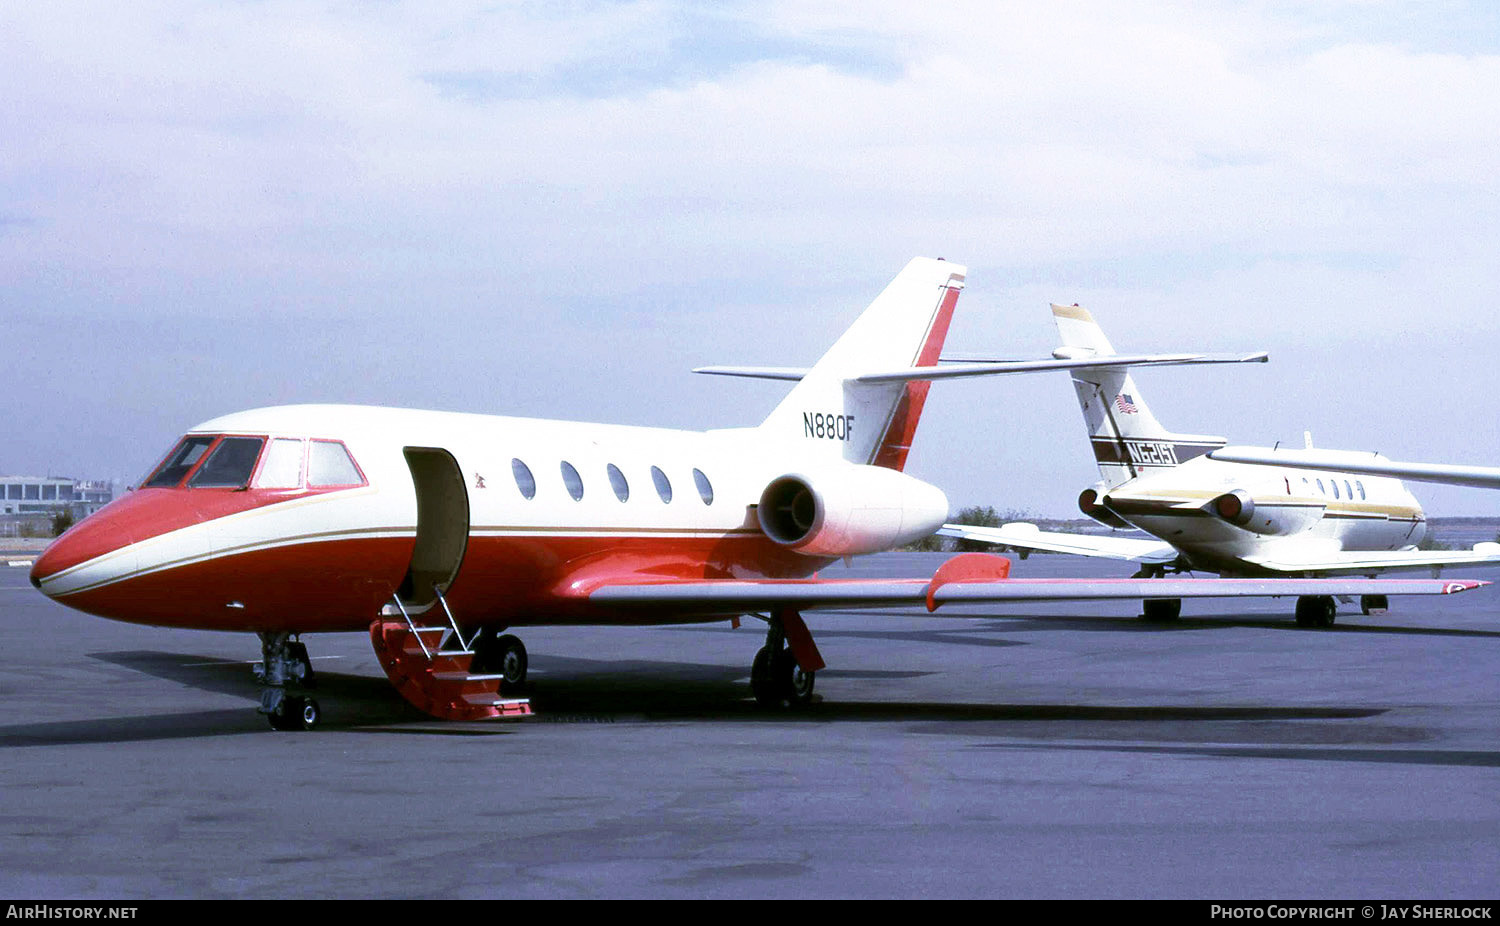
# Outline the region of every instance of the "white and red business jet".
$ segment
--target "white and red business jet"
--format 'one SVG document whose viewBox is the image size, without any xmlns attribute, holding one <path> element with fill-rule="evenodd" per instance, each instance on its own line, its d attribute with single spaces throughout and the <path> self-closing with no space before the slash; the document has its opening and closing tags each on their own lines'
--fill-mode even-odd
<svg viewBox="0 0 1500 926">
<path fill-rule="evenodd" d="M 136 489 L 65 533 L 37 559 L 30 577 L 45 594 L 72 607 L 109 618 L 161 626 L 255 632 L 263 643 L 261 708 L 276 729 L 310 728 L 320 719 L 318 703 L 303 692 L 313 679 L 301 633 L 367 630 L 389 678 L 409 701 L 434 716 L 467 720 L 530 712 L 525 700 L 501 696 L 527 674 L 525 649 L 506 627 L 549 624 L 658 624 L 713 621 L 761 611 L 770 628 L 750 672 L 752 692 L 761 703 L 805 703 L 823 661 L 800 614 L 801 610 L 965 601 L 1370 593 L 1448 594 L 1483 583 L 1447 581 L 1009 580 L 1007 559 L 977 553 L 950 559 L 929 579 L 819 581 L 814 572 L 838 558 L 888 549 L 930 534 L 948 518 L 949 506 L 941 490 L 901 472 L 932 379 L 1096 365 L 1100 360 L 1059 360 L 934 368 L 964 279 L 964 267 L 920 258 L 910 263 L 810 371 L 727 368 L 720 372 L 801 380 L 759 427 L 697 432 L 358 406 L 289 406 L 234 413 L 194 427 Z M 1198 354 L 1108 358 L 1110 365 L 1215 362 Z"/>
</svg>

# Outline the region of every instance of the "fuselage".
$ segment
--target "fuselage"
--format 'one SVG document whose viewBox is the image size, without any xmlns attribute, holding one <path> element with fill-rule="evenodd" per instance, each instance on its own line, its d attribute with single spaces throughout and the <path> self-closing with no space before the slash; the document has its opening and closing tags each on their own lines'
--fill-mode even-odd
<svg viewBox="0 0 1500 926">
<path fill-rule="evenodd" d="M 1425 516 L 1418 502 L 1399 480 L 1384 477 L 1227 463 L 1200 456 L 1173 467 L 1149 472 L 1106 491 L 1100 502 L 1123 520 L 1174 545 L 1190 567 L 1228 574 L 1256 575 L 1265 572 L 1252 559 L 1315 560 L 1343 551 L 1390 551 L 1414 548 L 1425 534 Z M 1219 506 L 1215 502 L 1232 494 L 1235 501 Z"/>
<path fill-rule="evenodd" d="M 696 432 L 360 406 L 291 406 L 235 413 L 197 425 L 143 484 L 60 537 L 35 563 L 32 580 L 49 596 L 101 616 L 157 625 L 235 630 L 308 632 L 364 629 L 397 595 L 413 610 L 433 606 L 432 586 L 440 586 L 457 618 L 472 625 L 620 622 L 657 623 L 704 618 L 694 614 L 607 614 L 558 592 L 598 571 L 616 577 L 634 570 L 684 578 L 794 578 L 808 576 L 831 558 L 797 552 L 768 538 L 756 522 L 755 506 L 764 487 L 797 463 L 799 448 L 770 446 L 756 429 Z M 208 473 L 220 444 L 251 461 L 245 472 Z"/>
</svg>

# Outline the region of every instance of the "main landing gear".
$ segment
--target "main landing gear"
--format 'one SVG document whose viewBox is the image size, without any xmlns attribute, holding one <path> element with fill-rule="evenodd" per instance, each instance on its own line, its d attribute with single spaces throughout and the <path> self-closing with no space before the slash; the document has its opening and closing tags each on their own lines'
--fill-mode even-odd
<svg viewBox="0 0 1500 926">
<path fill-rule="evenodd" d="M 1178 620 L 1181 614 L 1182 602 L 1180 598 L 1157 598 L 1142 600 L 1142 612 L 1139 616 L 1141 620 L 1152 623 L 1169 623 Z M 1166 564 L 1145 564 L 1131 577 L 1149 579 L 1164 578 L 1168 570 Z M 1172 571 L 1181 572 L 1180 567 Z"/>
<path fill-rule="evenodd" d="M 1326 628 L 1334 625 L 1337 607 L 1335 599 L 1331 596 L 1302 596 L 1298 598 L 1295 613 L 1297 626 Z"/>
<path fill-rule="evenodd" d="M 784 609 L 775 612 L 767 619 L 768 627 L 765 645 L 757 652 L 752 665 L 750 682 L 753 696 L 758 704 L 765 707 L 800 707 L 812 702 L 816 671 L 824 668 L 825 664 L 804 622 L 796 610 Z"/>
<path fill-rule="evenodd" d="M 477 638 L 471 645 L 475 653 L 469 669 L 475 674 L 490 674 L 502 676 L 499 691 L 503 693 L 518 693 L 524 689 L 528 671 L 528 655 L 522 641 L 514 635 L 500 633 L 505 627 L 487 627 L 480 630 Z"/>
<path fill-rule="evenodd" d="M 1142 613 L 1139 617 L 1145 621 L 1153 623 L 1168 623 L 1176 621 L 1180 617 L 1182 602 L 1180 598 L 1172 598 L 1168 599 L 1143 599 L 1142 604 Z"/>
<path fill-rule="evenodd" d="M 254 665 L 253 672 L 262 685 L 259 712 L 266 715 L 272 729 L 280 731 L 312 730 L 321 720 L 321 710 L 316 700 L 296 691 L 317 686 L 305 645 L 298 640 L 291 640 L 292 633 L 259 633 L 262 645 L 263 661 Z"/>
</svg>

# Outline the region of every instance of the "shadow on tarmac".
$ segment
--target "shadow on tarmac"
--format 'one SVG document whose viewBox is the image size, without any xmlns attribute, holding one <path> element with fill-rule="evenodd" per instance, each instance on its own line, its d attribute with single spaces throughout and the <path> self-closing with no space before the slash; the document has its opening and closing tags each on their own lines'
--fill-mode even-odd
<svg viewBox="0 0 1500 926">
<path fill-rule="evenodd" d="M 980 748 L 1015 750 L 1064 750 L 1121 753 L 1134 753 L 1180 757 L 1191 756 L 1240 759 L 1250 758 L 1415 765 L 1500 768 L 1500 751 L 1417 749 L 1378 749 L 1316 746 L 1300 747 L 1249 747 L 1227 746 L 1188 747 L 1178 746 L 1032 744 L 1027 743 L 984 743 Z"/>
<path fill-rule="evenodd" d="M 816 700 L 800 710 L 766 709 L 752 701 L 744 669 L 719 665 L 553 657 L 538 661 L 541 676 L 527 692 L 538 715 L 525 723 L 614 723 L 693 721 L 811 724 L 847 722 L 921 723 L 931 732 L 1047 739 L 1126 739 L 1148 742 L 1196 742 L 1297 741 L 1310 729 L 1315 740 L 1326 743 L 1351 734 L 1305 721 L 1350 721 L 1380 716 L 1385 709 L 1366 707 L 1023 704 Z M 238 708 L 0 726 L 0 748 L 129 742 L 270 733 L 265 720 L 253 709 L 258 687 L 244 662 L 153 651 L 95 653 L 93 658 L 206 691 L 244 697 L 246 706 Z M 501 735 L 514 730 L 514 723 L 448 723 L 430 718 L 405 703 L 384 678 L 319 671 L 315 695 L 325 710 L 321 730 L 383 734 L 467 736 Z M 838 671 L 821 672 L 820 677 L 903 678 L 923 673 Z M 1355 741 L 1405 741 L 1421 734 L 1391 736 L 1365 726 L 1352 734 Z"/>
</svg>

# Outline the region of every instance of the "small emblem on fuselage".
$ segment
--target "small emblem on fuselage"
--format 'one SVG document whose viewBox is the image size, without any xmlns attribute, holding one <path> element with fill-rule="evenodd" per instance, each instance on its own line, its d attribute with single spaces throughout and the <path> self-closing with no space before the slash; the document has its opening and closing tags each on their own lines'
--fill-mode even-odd
<svg viewBox="0 0 1500 926">
<path fill-rule="evenodd" d="M 486 486 L 484 477 L 476 472 L 475 477 L 475 489 L 484 489 Z"/>
</svg>

